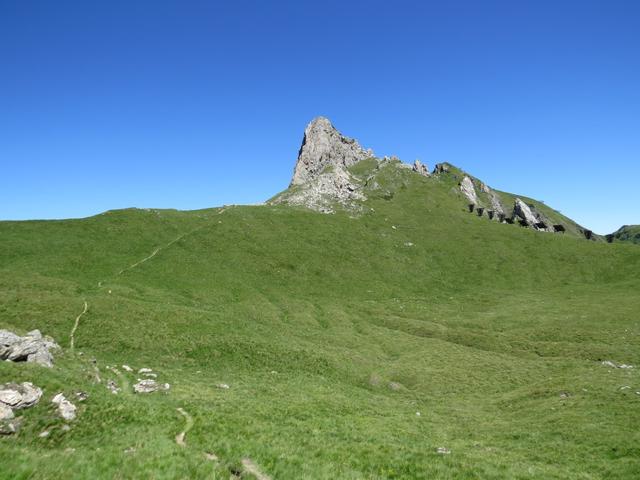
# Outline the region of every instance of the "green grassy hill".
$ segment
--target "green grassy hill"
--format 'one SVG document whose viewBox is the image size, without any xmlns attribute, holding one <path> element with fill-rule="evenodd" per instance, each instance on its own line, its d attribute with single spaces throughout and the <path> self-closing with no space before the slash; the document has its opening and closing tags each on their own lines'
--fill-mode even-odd
<svg viewBox="0 0 640 480">
<path fill-rule="evenodd" d="M 374 171 L 366 161 L 352 168 L 360 178 L 376 178 L 362 212 L 326 215 L 288 206 L 239 206 L 188 212 L 161 210 L 120 210 L 81 220 L 0 222 L 0 327 L 21 333 L 37 328 L 56 339 L 65 349 L 51 370 L 31 364 L 0 363 L 1 381 L 31 381 L 45 390 L 41 403 L 25 412 L 20 434 L 0 438 L 0 478 L 229 478 L 233 475 L 251 478 L 241 461 L 249 459 L 273 479 L 558 479 L 639 478 L 640 472 L 640 376 L 637 369 L 610 368 L 601 361 L 640 365 L 640 251 L 636 246 L 585 241 L 577 235 L 556 235 L 494 222 L 468 214 L 453 177 L 425 178 L 392 165 Z M 155 369 L 159 381 L 172 384 L 169 393 L 131 394 L 136 374 L 106 369 L 124 364 Z M 78 390 L 89 393 L 69 431 L 64 431 L 49 399 L 61 391 L 70 396 Z M 70 331 L 86 300 L 88 308 L 75 333 L 75 351 L 68 349 Z M 115 396 L 104 385 L 111 378 L 124 390 Z M 174 438 L 186 429 L 185 447 Z M 451 454 L 437 454 L 438 447 L 448 448 Z"/>
<path fill-rule="evenodd" d="M 640 225 L 625 225 L 618 230 L 612 234 L 608 236 L 612 242 L 624 242 L 629 243 L 640 244 Z"/>
</svg>

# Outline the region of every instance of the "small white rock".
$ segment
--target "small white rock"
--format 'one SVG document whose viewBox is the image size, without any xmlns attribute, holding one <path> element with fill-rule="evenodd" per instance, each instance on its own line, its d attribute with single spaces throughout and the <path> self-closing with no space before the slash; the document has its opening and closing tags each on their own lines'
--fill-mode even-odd
<svg viewBox="0 0 640 480">
<path fill-rule="evenodd" d="M 437 449 L 437 453 L 443 455 L 447 455 L 451 453 L 451 450 L 445 447 L 438 447 Z"/>
<path fill-rule="evenodd" d="M 223 383 L 219 384 L 216 386 L 221 389 L 228 389 L 231 387 L 227 384 Z"/>
<path fill-rule="evenodd" d="M 58 413 L 63 419 L 67 421 L 73 421 L 76 417 L 76 406 L 69 402 L 62 393 L 57 393 L 51 401 L 58 406 Z"/>
<path fill-rule="evenodd" d="M 142 368 L 138 370 L 139 375 L 140 374 L 151 373 L 154 371 L 152 369 L 148 368 Z"/>
<path fill-rule="evenodd" d="M 128 372 L 133 372 L 133 369 L 128 365 L 122 365 L 122 369 Z"/>
</svg>

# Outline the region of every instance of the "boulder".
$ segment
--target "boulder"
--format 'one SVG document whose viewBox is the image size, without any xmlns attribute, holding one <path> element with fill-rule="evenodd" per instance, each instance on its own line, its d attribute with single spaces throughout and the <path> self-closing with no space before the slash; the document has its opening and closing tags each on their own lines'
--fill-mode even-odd
<svg viewBox="0 0 640 480">
<path fill-rule="evenodd" d="M 42 390 L 29 382 L 24 382 L 21 384 L 11 383 L 7 383 L 0 385 L 0 403 L 14 410 L 28 408 L 38 403 L 42 395 Z"/>
<path fill-rule="evenodd" d="M 521 220 L 525 221 L 529 226 L 533 226 L 538 223 L 538 219 L 533 213 L 528 205 L 520 199 L 516 197 L 514 205 L 514 215 L 517 216 Z"/>
<path fill-rule="evenodd" d="M 63 419 L 67 421 L 73 421 L 76 417 L 76 406 L 69 401 L 62 393 L 56 394 L 51 401 L 53 404 L 57 405 L 57 409 L 58 413 Z"/>
<path fill-rule="evenodd" d="M 0 359 L 15 362 L 25 361 L 37 363 L 44 366 L 49 367 L 53 367 L 53 356 L 51 352 L 61 349 L 52 338 L 43 336 L 39 330 L 33 330 L 23 337 L 21 337 L 11 332 L 4 330 L 0 330 Z"/>
<path fill-rule="evenodd" d="M 135 393 L 151 393 L 156 391 L 160 388 L 158 384 L 155 380 L 151 379 L 144 379 L 135 384 L 133 388 Z"/>
</svg>

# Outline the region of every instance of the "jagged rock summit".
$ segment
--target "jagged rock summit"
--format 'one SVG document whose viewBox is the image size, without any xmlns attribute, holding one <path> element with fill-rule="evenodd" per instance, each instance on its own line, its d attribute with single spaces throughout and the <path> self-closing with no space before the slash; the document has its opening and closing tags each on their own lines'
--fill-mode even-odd
<svg viewBox="0 0 640 480">
<path fill-rule="evenodd" d="M 358 184 L 347 170 L 350 166 L 368 158 L 374 157 L 373 151 L 363 149 L 357 141 L 341 134 L 326 117 L 316 117 L 306 128 L 289 189 L 271 200 L 272 204 L 284 203 L 303 206 L 324 213 L 333 213 L 336 204 L 348 209 L 354 209 L 357 201 L 365 200 Z"/>
<path fill-rule="evenodd" d="M 363 149 L 356 140 L 342 135 L 331 123 L 327 118 L 319 116 L 312 120 L 306 128 L 291 182 L 291 186 L 304 184 L 317 178 L 329 167 L 340 170 L 353 165 L 360 161 L 374 156 L 373 151 Z"/>
</svg>

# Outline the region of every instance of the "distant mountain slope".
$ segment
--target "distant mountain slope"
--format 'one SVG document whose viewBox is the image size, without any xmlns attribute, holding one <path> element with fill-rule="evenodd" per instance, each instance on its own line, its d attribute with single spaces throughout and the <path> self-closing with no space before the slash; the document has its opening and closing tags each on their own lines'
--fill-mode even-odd
<svg viewBox="0 0 640 480">
<path fill-rule="evenodd" d="M 438 164 L 432 172 L 418 160 L 411 166 L 394 157 L 376 158 L 372 151 L 363 149 L 357 141 L 343 135 L 325 117 L 317 117 L 306 128 L 290 187 L 270 200 L 271 204 L 286 204 L 302 206 L 325 213 L 334 213 L 339 207 L 356 214 L 362 210 L 363 202 L 379 188 L 377 173 L 382 169 L 393 168 L 404 171 L 404 175 L 418 175 L 446 190 L 460 200 L 460 206 L 473 214 L 495 222 L 519 225 L 542 232 L 559 233 L 602 242 L 602 238 L 539 201 L 522 196 L 494 190 L 477 178 L 448 163 Z M 391 195 L 395 192 L 387 187 L 385 195 Z"/>
</svg>

